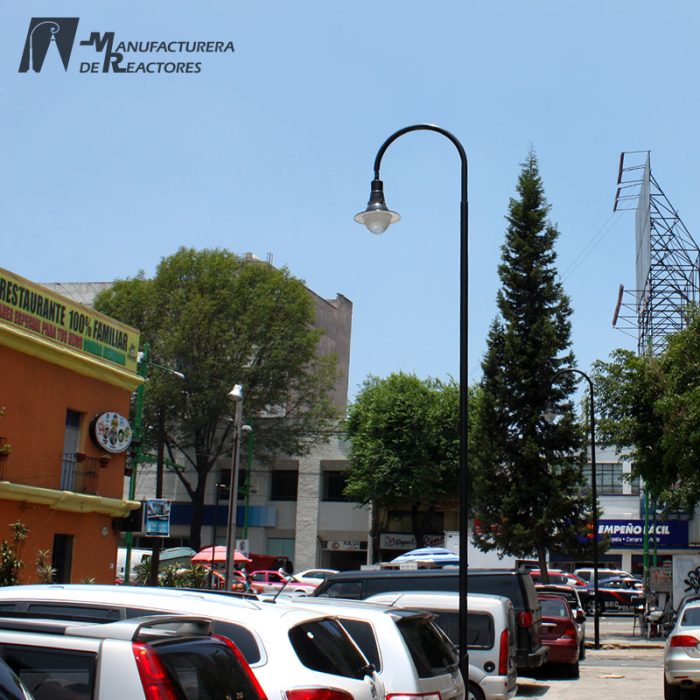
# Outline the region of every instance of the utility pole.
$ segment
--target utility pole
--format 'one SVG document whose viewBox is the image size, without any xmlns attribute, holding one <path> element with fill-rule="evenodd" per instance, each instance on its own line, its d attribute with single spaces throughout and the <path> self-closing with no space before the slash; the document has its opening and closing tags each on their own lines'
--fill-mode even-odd
<svg viewBox="0 0 700 700">
<path fill-rule="evenodd" d="M 159 410 L 158 419 L 158 439 L 157 460 L 156 483 L 156 491 L 155 495 L 156 499 L 162 499 L 163 495 L 164 452 L 165 438 L 165 409 L 161 406 Z M 155 537 L 152 551 L 149 581 L 149 585 L 154 586 L 158 586 L 159 578 L 160 553 L 162 541 L 161 537 Z"/>
</svg>

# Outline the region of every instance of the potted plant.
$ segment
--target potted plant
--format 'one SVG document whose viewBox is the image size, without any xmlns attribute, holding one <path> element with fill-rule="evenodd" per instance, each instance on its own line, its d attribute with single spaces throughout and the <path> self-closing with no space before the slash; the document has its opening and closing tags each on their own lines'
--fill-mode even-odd
<svg viewBox="0 0 700 700">
<path fill-rule="evenodd" d="M 12 449 L 12 445 L 8 443 L 3 443 L 1 444 L 0 445 L 0 457 L 5 457 L 9 455 L 11 453 Z"/>
<path fill-rule="evenodd" d="M 100 467 L 104 468 L 108 466 L 111 456 L 107 454 L 102 454 L 98 459 L 100 466 Z"/>
</svg>

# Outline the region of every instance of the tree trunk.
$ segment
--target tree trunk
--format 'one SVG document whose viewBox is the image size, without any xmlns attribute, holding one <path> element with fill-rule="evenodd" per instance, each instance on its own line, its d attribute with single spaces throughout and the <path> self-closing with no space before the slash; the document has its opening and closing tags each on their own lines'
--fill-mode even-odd
<svg viewBox="0 0 700 700">
<path fill-rule="evenodd" d="M 416 548 L 420 548 L 424 546 L 425 524 L 425 518 L 420 512 L 418 504 L 415 503 L 411 505 L 411 510 L 412 528 L 416 543 Z"/>
<path fill-rule="evenodd" d="M 192 497 L 192 517 L 190 525 L 190 529 L 189 546 L 198 552 L 201 547 L 201 532 L 204 516 L 204 501 L 206 482 L 206 476 L 200 474 L 197 485 Z"/>
<path fill-rule="evenodd" d="M 540 573 L 543 583 L 548 584 L 549 582 L 549 577 L 547 565 L 547 550 L 543 547 L 539 547 L 537 551 L 538 551 L 538 557 L 540 569 Z"/>
</svg>

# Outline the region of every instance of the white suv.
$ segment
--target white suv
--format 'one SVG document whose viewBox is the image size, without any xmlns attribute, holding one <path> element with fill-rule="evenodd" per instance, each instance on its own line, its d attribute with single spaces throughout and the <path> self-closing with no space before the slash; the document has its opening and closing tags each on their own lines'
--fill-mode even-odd
<svg viewBox="0 0 700 700">
<path fill-rule="evenodd" d="M 378 672 L 383 682 L 387 698 L 410 698 L 414 700 L 463 700 L 466 691 L 458 665 L 458 658 L 453 645 L 440 628 L 433 622 L 431 614 L 421 611 L 399 610 L 388 606 L 354 600 L 288 596 L 280 595 L 274 604 L 278 606 L 290 606 L 296 609 L 306 608 L 332 615 L 340 621 Z"/>
<path fill-rule="evenodd" d="M 63 616 L 74 620 L 99 621 L 120 620 L 142 615 L 171 614 L 203 615 L 213 620 L 214 631 L 232 640 L 249 663 L 269 700 L 376 700 L 384 698 L 383 685 L 365 657 L 337 621 L 325 612 L 274 606 L 252 599 L 241 599 L 225 593 L 209 593 L 190 590 L 125 586 L 50 584 L 0 588 L 0 612 L 39 616 Z"/>
<path fill-rule="evenodd" d="M 91 624 L 20 617 L 0 618 L 0 657 L 18 676 L 37 700 L 133 700 L 158 698 L 164 700 L 226 700 L 233 697 L 249 700 L 266 700 L 263 692 L 247 664 L 231 642 L 212 635 L 211 623 L 208 619 L 179 616 L 146 617 L 106 624 Z"/>
<path fill-rule="evenodd" d="M 514 609 L 510 599 L 498 595 L 468 594 L 468 643 L 469 665 L 469 691 L 475 700 L 509 700 L 517 691 L 516 646 L 517 628 Z M 409 608 L 427 610 L 436 615 L 435 621 L 456 645 L 458 640 L 459 616 L 459 598 L 456 592 L 428 592 L 402 592 L 377 594 L 367 599 L 404 609 Z"/>
</svg>

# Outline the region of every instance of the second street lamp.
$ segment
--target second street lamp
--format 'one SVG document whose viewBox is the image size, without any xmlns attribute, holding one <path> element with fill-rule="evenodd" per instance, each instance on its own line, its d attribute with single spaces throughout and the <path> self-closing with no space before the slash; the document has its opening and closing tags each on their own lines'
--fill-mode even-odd
<svg viewBox="0 0 700 700">
<path fill-rule="evenodd" d="M 234 434 L 234 439 L 232 453 L 231 472 L 229 492 L 229 506 L 226 539 L 226 557 L 224 591 L 230 591 L 233 577 L 233 568 L 235 553 L 235 541 L 238 481 L 238 468 L 240 448 L 243 402 L 243 388 L 240 384 L 236 384 L 227 396 L 235 403 Z"/>
<path fill-rule="evenodd" d="M 467 398 L 468 280 L 468 165 L 466 153 L 461 143 L 453 134 L 438 126 L 431 124 L 417 124 L 400 129 L 387 138 L 377 152 L 374 163 L 374 177 L 371 183 L 370 197 L 366 210 L 355 215 L 355 221 L 366 226 L 373 234 L 381 234 L 393 223 L 401 219 L 398 214 L 389 210 L 384 200 L 383 183 L 379 176 L 382 158 L 387 149 L 397 138 L 414 131 L 431 131 L 446 137 L 456 148 L 459 154 L 461 167 L 460 242 L 460 309 L 459 386 L 460 390 L 459 417 L 459 560 L 459 602 L 458 641 L 461 651 L 460 666 L 464 679 L 468 678 L 467 623 L 468 563 L 468 499 L 467 418 L 468 414 Z"/>
<path fill-rule="evenodd" d="M 592 525 L 593 535 L 592 539 L 593 551 L 593 599 L 594 621 L 594 649 L 600 649 L 600 626 L 598 584 L 599 553 L 598 548 L 598 512 L 597 489 L 596 447 L 595 436 L 595 414 L 593 382 L 588 374 L 576 368 L 562 368 L 555 373 L 553 381 L 562 374 L 566 373 L 577 374 L 586 380 L 589 386 L 590 404 L 589 409 L 591 464 L 591 488 L 592 510 Z"/>
</svg>

